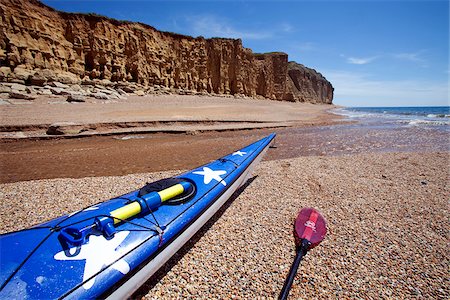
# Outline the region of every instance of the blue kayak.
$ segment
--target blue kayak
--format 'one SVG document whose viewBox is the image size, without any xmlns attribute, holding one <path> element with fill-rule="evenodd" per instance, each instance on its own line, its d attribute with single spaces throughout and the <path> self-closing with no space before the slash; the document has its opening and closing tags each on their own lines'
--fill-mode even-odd
<svg viewBox="0 0 450 300">
<path fill-rule="evenodd" d="M 210 163 L 175 177 L 148 184 L 140 189 L 27 229 L 0 235 L 0 298 L 23 299 L 88 298 L 127 298 L 149 278 L 170 258 L 210 219 L 238 188 L 245 184 L 252 170 L 262 157 L 275 137 L 274 133 L 261 140 Z"/>
</svg>

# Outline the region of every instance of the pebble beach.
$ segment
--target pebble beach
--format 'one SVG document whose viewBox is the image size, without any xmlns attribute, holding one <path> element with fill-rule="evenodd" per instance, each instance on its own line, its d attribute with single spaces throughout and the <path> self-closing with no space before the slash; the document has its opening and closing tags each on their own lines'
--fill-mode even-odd
<svg viewBox="0 0 450 300">
<path fill-rule="evenodd" d="M 272 299 L 278 296 L 295 253 L 292 225 L 300 207 L 313 207 L 318 208 L 328 221 L 328 235 L 320 245 L 309 252 L 301 264 L 290 294 L 291 299 L 353 298 L 448 299 L 448 197 L 450 193 L 448 177 L 448 153 L 385 153 L 326 157 L 314 156 L 261 162 L 247 186 L 226 203 L 219 213 L 152 278 L 135 293 L 133 298 L 154 299 L 192 298 L 213 299 L 249 299 L 253 298 Z M 78 179 L 51 179 L 2 184 L 1 221 L 0 229 L 2 233 L 23 228 L 76 210 L 142 186 L 146 182 L 177 174 L 176 171 L 109 177 L 90 177 Z"/>
</svg>

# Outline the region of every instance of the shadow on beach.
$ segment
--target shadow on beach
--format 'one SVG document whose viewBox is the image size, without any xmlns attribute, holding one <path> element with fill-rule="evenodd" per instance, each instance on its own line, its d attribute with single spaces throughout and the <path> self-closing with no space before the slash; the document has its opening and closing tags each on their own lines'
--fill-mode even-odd
<svg viewBox="0 0 450 300">
<path fill-rule="evenodd" d="M 179 250 L 149 279 L 129 298 L 134 299 L 139 299 L 145 296 L 148 292 L 150 290 L 167 275 L 167 274 L 195 245 L 214 224 L 225 212 L 233 203 L 245 189 L 251 185 L 252 183 L 259 176 L 253 176 L 246 181 L 246 183 L 233 193 L 233 194 L 224 204 L 213 216 L 210 220 L 206 222 L 198 232 Z"/>
</svg>

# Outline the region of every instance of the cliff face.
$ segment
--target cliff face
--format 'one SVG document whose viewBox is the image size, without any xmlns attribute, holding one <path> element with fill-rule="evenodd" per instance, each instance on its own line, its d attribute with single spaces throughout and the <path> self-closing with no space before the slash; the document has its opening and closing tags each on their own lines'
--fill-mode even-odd
<svg viewBox="0 0 450 300">
<path fill-rule="evenodd" d="M 332 103 L 333 89 L 330 83 L 318 73 L 303 66 L 288 62 L 287 53 L 253 54 L 251 50 L 243 47 L 240 39 L 214 39 L 195 38 L 159 31 L 145 24 L 118 21 L 99 16 L 58 12 L 35 0 L 5 0 L 0 3 L 1 17 L 0 22 L 0 81 L 23 82 L 41 85 L 51 81 L 59 81 L 65 83 L 77 83 L 98 79 L 115 82 L 129 81 L 151 86 L 158 85 L 174 89 L 221 94 L 239 94 L 249 96 L 261 96 L 276 100 L 301 101 L 319 103 Z"/>
<path fill-rule="evenodd" d="M 288 62 L 288 68 L 287 89 L 286 100 L 295 101 L 317 103 L 324 103 L 331 104 L 332 102 L 334 89 L 330 83 L 319 73 L 313 70 L 295 62 Z"/>
</svg>

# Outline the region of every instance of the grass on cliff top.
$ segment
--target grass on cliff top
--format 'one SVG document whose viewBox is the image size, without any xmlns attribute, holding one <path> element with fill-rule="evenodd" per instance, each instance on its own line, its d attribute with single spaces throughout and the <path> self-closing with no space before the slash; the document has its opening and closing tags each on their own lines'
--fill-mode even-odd
<svg viewBox="0 0 450 300">
<path fill-rule="evenodd" d="M 285 52 L 277 51 L 273 52 L 261 53 L 254 53 L 255 56 L 273 55 L 288 55 Z"/>
</svg>

